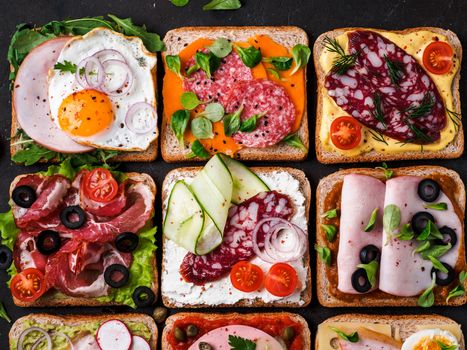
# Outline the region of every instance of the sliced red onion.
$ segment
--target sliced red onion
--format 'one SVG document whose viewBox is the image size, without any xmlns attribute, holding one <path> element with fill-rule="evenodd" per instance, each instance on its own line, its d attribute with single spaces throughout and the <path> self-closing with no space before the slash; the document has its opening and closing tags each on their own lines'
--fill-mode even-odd
<svg viewBox="0 0 467 350">
<path fill-rule="evenodd" d="M 76 71 L 75 75 L 76 79 L 81 86 L 85 88 L 97 88 L 101 86 L 103 82 L 105 77 L 104 73 L 104 69 L 100 61 L 96 57 L 90 56 L 81 61 L 78 65 Z M 92 69 L 94 64 L 97 68 L 97 76 L 94 80 L 91 76 Z M 80 73 L 84 67 L 84 74 Z"/>
<path fill-rule="evenodd" d="M 131 88 L 133 84 L 134 78 L 133 74 L 129 66 L 125 62 L 118 60 L 114 59 L 110 59 L 103 62 L 102 63 L 103 68 L 105 73 L 108 66 L 115 65 L 123 69 L 126 73 L 126 77 L 123 81 L 121 85 L 116 88 L 111 90 L 106 87 L 105 84 L 106 77 L 104 77 L 103 81 L 100 87 L 102 91 L 109 95 L 116 96 L 122 95 L 128 92 Z"/>
<path fill-rule="evenodd" d="M 131 106 L 126 114 L 125 123 L 129 130 L 138 134 L 144 134 L 155 129 L 156 123 L 156 112 L 155 108 L 151 104 L 144 102 L 139 102 Z M 138 112 L 143 109 L 150 109 L 152 116 L 145 115 L 138 117 L 139 113 Z"/>
<path fill-rule="evenodd" d="M 52 350 L 52 341 L 51 337 L 48 333 L 48 332 L 43 329 L 39 327 L 32 327 L 25 329 L 20 335 L 20 336 L 18 340 L 18 350 L 23 350 L 23 344 L 26 337 L 29 333 L 34 332 L 38 332 L 43 334 L 43 336 L 36 341 L 33 345 L 33 347 L 38 346 L 35 344 L 41 343 L 45 338 L 47 341 L 47 348 L 48 350 Z"/>
<path fill-rule="evenodd" d="M 106 60 L 110 59 L 114 59 L 119 60 L 126 63 L 126 59 L 124 57 L 119 51 L 112 49 L 104 49 L 99 51 L 92 55 L 95 57 L 101 61 L 102 61 L 103 58 L 106 58 Z M 114 57 L 109 58 L 105 56 L 110 56 L 109 55 Z"/>
<path fill-rule="evenodd" d="M 69 336 L 65 334 L 66 333 L 52 331 L 50 334 L 52 340 L 52 337 L 60 336 L 64 338 L 68 343 L 70 345 L 69 350 L 74 350 L 74 345 L 72 341 Z M 42 336 L 42 337 L 37 340 L 36 341 L 32 346 L 30 350 L 36 350 L 36 349 L 43 341 L 47 339 L 45 335 Z"/>
<path fill-rule="evenodd" d="M 263 260 L 270 263 L 295 261 L 301 258 L 305 254 L 307 243 L 307 236 L 301 228 L 284 219 L 278 218 L 267 218 L 258 222 L 252 234 L 253 250 L 258 257 Z M 265 236 L 264 247 L 262 250 L 258 244 L 258 232 L 264 224 L 269 224 L 269 228 Z M 280 233 L 285 230 L 289 232 L 287 239 L 293 239 L 292 244 L 287 247 L 280 242 L 285 238 L 280 237 Z"/>
</svg>

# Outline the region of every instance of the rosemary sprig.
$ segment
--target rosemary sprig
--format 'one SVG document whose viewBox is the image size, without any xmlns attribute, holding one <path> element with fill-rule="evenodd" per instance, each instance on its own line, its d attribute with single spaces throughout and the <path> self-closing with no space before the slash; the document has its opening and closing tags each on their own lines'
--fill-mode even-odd
<svg viewBox="0 0 467 350">
<path fill-rule="evenodd" d="M 388 128 L 384 120 L 384 113 L 383 113 L 381 97 L 379 93 L 376 93 L 375 92 L 373 100 L 374 99 L 375 108 L 372 114 L 373 114 L 373 117 L 383 125 L 384 129 Z"/>
<path fill-rule="evenodd" d="M 412 141 L 418 140 L 430 143 L 433 142 L 433 139 L 424 132 L 418 127 L 414 124 L 409 121 L 406 121 L 406 123 L 409 128 L 415 136 Z"/>
<path fill-rule="evenodd" d="M 339 75 L 342 75 L 346 73 L 346 71 L 354 65 L 358 56 L 358 53 L 346 54 L 344 50 L 340 45 L 336 39 L 332 39 L 326 36 L 323 41 L 324 46 L 328 52 L 336 53 L 339 56 L 334 59 L 332 66 L 332 70 Z"/>
<path fill-rule="evenodd" d="M 406 112 L 409 113 L 408 117 L 406 118 L 411 119 L 420 118 L 426 116 L 432 109 L 435 103 L 435 102 L 432 96 L 428 93 L 426 93 L 420 105 L 407 108 Z"/>
<path fill-rule="evenodd" d="M 390 60 L 386 54 L 384 57 L 388 70 L 389 76 L 393 85 L 399 85 L 399 83 L 403 76 L 403 71 L 404 67 L 402 63 L 401 62 Z"/>
<path fill-rule="evenodd" d="M 372 135 L 372 138 L 376 141 L 381 142 L 387 145 L 388 145 L 388 142 L 387 142 L 382 134 L 376 131 L 369 129 L 368 128 L 368 132 Z"/>
<path fill-rule="evenodd" d="M 454 111 L 452 111 L 447 108 L 446 107 L 446 111 L 449 117 L 453 123 L 455 127 L 455 131 L 457 132 L 461 124 L 461 118 L 460 114 Z"/>
</svg>

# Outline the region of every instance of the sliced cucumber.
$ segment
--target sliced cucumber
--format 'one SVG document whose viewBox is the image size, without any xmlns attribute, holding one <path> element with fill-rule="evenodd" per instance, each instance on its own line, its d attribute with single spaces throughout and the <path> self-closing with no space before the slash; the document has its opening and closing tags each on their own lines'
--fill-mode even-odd
<svg viewBox="0 0 467 350">
<path fill-rule="evenodd" d="M 239 204 L 261 192 L 268 191 L 270 190 L 268 186 L 253 172 L 246 166 L 238 161 L 231 158 L 223 154 L 221 154 L 222 159 L 227 166 L 233 179 L 233 184 L 232 203 Z"/>
<path fill-rule="evenodd" d="M 202 171 L 204 171 L 215 185 L 218 190 L 222 193 L 224 198 L 230 202 L 232 197 L 233 183 L 231 175 L 226 165 L 218 153 L 209 160 L 205 166 Z"/>
<path fill-rule="evenodd" d="M 209 253 L 216 248 L 222 243 L 222 239 L 223 235 L 218 229 L 212 220 L 209 215 L 205 215 L 205 220 L 203 230 L 196 243 L 196 249 L 194 253 L 198 255 L 204 255 Z"/>
</svg>

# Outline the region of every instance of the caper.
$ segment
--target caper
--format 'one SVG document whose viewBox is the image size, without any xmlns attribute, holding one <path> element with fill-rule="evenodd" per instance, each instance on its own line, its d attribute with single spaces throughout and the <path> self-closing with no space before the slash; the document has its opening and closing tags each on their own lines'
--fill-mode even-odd
<svg viewBox="0 0 467 350">
<path fill-rule="evenodd" d="M 282 337 L 285 341 L 289 341 L 293 339 L 295 336 L 295 332 L 293 327 L 289 326 L 290 327 L 286 327 L 283 331 Z"/>
<path fill-rule="evenodd" d="M 191 325 L 191 324 L 187 326 L 186 331 L 186 335 L 189 337 L 196 337 L 199 331 L 197 327 L 195 325 Z"/>
<path fill-rule="evenodd" d="M 182 342 L 186 340 L 186 335 L 184 331 L 178 327 L 176 327 L 174 331 L 174 335 L 177 340 Z"/>
<path fill-rule="evenodd" d="M 213 350 L 213 347 L 209 344 L 205 342 L 200 342 L 199 345 L 199 350 Z"/>
<path fill-rule="evenodd" d="M 167 308 L 163 307 L 157 307 L 154 309 L 153 316 L 154 320 L 158 323 L 162 323 L 166 320 L 168 313 L 168 312 Z"/>
</svg>

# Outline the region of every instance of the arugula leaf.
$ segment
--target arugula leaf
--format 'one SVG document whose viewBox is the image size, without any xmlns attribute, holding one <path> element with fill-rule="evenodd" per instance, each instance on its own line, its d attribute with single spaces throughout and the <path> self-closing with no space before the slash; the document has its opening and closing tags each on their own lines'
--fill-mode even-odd
<svg viewBox="0 0 467 350">
<path fill-rule="evenodd" d="M 374 169 L 381 170 L 384 172 L 385 177 L 387 180 L 391 179 L 394 173 L 394 171 L 390 169 L 389 169 L 388 165 L 384 162 L 383 162 L 381 167 L 377 167 Z"/>
<path fill-rule="evenodd" d="M 178 55 L 166 55 L 165 57 L 165 61 L 169 70 L 170 70 L 176 74 L 181 78 L 183 79 L 183 77 L 181 73 L 181 63 L 180 56 Z"/>
<path fill-rule="evenodd" d="M 354 332 L 350 334 L 347 334 L 335 327 L 328 327 L 332 330 L 337 334 L 340 338 L 349 342 L 356 343 L 359 341 L 359 336 L 357 332 Z"/>
<path fill-rule="evenodd" d="M 425 204 L 424 207 L 426 209 L 430 209 L 442 211 L 447 210 L 448 206 L 447 203 L 443 202 L 439 202 L 441 203 Z"/>
<path fill-rule="evenodd" d="M 436 285 L 436 275 L 437 274 L 433 273 L 432 278 L 432 282 L 430 286 L 424 291 L 418 299 L 418 305 L 422 307 L 429 307 L 433 306 L 435 299 L 433 291 Z"/>
<path fill-rule="evenodd" d="M 77 65 L 69 61 L 65 60 L 63 63 L 59 62 L 58 62 L 54 65 L 54 69 L 64 72 L 76 73 L 77 67 Z"/>
<path fill-rule="evenodd" d="M 334 240 L 337 232 L 337 228 L 333 225 L 329 224 L 329 225 L 326 224 L 322 224 L 321 227 L 324 230 L 328 241 L 331 242 Z"/>
<path fill-rule="evenodd" d="M 45 148 L 39 145 L 34 142 L 32 142 L 22 149 L 16 152 L 11 158 L 12 162 L 23 164 L 27 166 L 32 165 L 38 162 L 42 159 L 48 161 L 57 157 L 58 153 Z"/>
<path fill-rule="evenodd" d="M 241 123 L 239 130 L 243 132 L 252 132 L 257 128 L 257 124 L 258 120 L 265 114 L 254 114 L 254 115 L 243 121 Z"/>
<path fill-rule="evenodd" d="M 286 136 L 281 142 L 283 142 L 288 145 L 292 147 L 298 148 L 304 152 L 305 152 L 309 151 L 307 149 L 302 142 L 299 136 L 295 133 L 294 133 Z"/>
<path fill-rule="evenodd" d="M 311 51 L 309 47 L 301 44 L 296 44 L 292 49 L 293 60 L 295 61 L 295 66 L 291 73 L 289 74 L 291 75 L 295 74 L 299 69 L 306 66 L 311 56 Z"/>
<path fill-rule="evenodd" d="M 243 104 L 238 110 L 233 113 L 225 115 L 223 120 L 224 126 L 224 131 L 225 135 L 230 137 L 231 136 L 239 130 L 241 124 L 241 120 L 240 117 L 244 107 L 243 108 Z"/>
<path fill-rule="evenodd" d="M 374 228 L 376 224 L 377 217 L 379 209 L 380 208 L 375 208 L 372 212 L 371 214 L 368 222 L 364 229 L 364 232 L 371 232 Z"/>
<path fill-rule="evenodd" d="M 238 54 L 243 62 L 247 67 L 252 68 L 256 66 L 261 62 L 262 58 L 261 51 L 252 46 L 245 48 L 235 45 L 236 50 Z"/>
<path fill-rule="evenodd" d="M 262 60 L 267 63 L 271 63 L 276 69 L 280 71 L 284 71 L 290 69 L 293 61 L 293 57 L 264 57 Z"/>
<path fill-rule="evenodd" d="M 410 223 L 408 223 L 403 225 L 399 233 L 395 237 L 400 240 L 408 241 L 414 239 L 415 235 L 415 234 L 412 229 Z"/>
<path fill-rule="evenodd" d="M 170 0 L 170 2 L 174 5 L 178 7 L 182 7 L 187 5 L 189 2 L 189 0 Z"/>
<path fill-rule="evenodd" d="M 115 24 L 101 16 L 94 17 L 87 17 L 76 19 L 72 19 L 61 21 L 52 21 L 42 26 L 40 30 L 41 33 L 49 33 L 53 34 L 57 36 L 61 34 L 70 35 L 83 35 L 96 28 L 101 27 L 107 28 L 112 30 L 116 30 Z"/>
<path fill-rule="evenodd" d="M 181 96 L 181 103 L 183 107 L 184 108 L 188 110 L 192 110 L 199 106 L 199 105 L 203 103 L 200 101 L 195 93 L 191 92 L 184 92 Z"/>
<path fill-rule="evenodd" d="M 231 42 L 228 40 L 224 38 L 217 38 L 212 45 L 207 48 L 213 53 L 213 54 L 219 58 L 224 58 L 231 53 L 233 47 Z"/>
<path fill-rule="evenodd" d="M 383 220 L 383 224 L 384 230 L 389 237 L 391 237 L 394 231 L 395 230 L 399 227 L 401 218 L 401 212 L 399 207 L 393 204 L 388 204 L 384 209 Z"/>
<path fill-rule="evenodd" d="M 202 159 L 208 159 L 210 155 L 209 154 L 209 153 L 204 147 L 199 140 L 195 140 L 192 144 L 191 149 L 191 151 L 187 156 L 188 159 L 198 157 Z"/>
<path fill-rule="evenodd" d="M 0 302 L 0 318 L 2 318 L 8 322 L 9 323 L 11 323 L 11 319 L 8 314 L 5 308 L 4 307 L 3 303 Z"/>
<path fill-rule="evenodd" d="M 184 134 L 190 118 L 190 114 L 189 111 L 185 110 L 182 109 L 177 111 L 172 115 L 171 120 L 171 128 L 173 131 L 179 143 L 180 148 L 184 149 Z"/>
<path fill-rule="evenodd" d="M 331 261 L 332 257 L 331 256 L 331 252 L 329 248 L 327 247 L 323 247 L 316 244 L 315 245 L 314 247 L 321 260 L 323 260 L 324 261 L 326 265 L 331 266 Z"/>
<path fill-rule="evenodd" d="M 338 214 L 337 213 L 337 209 L 335 208 L 330 210 L 329 210 L 321 215 L 322 218 L 331 219 L 332 219 L 336 218 Z"/>
<path fill-rule="evenodd" d="M 377 260 L 374 260 L 367 264 L 360 264 L 356 266 L 359 268 L 363 268 L 366 272 L 368 279 L 368 280 L 373 288 L 375 287 L 377 278 L 377 275 L 379 264 Z"/>
<path fill-rule="evenodd" d="M 240 0 L 213 0 L 203 6 L 203 10 L 205 11 L 214 10 L 235 10 L 241 8 L 242 4 L 241 4 Z"/>
<path fill-rule="evenodd" d="M 212 139 L 214 136 L 212 125 L 211 121 L 208 119 L 204 117 L 197 117 L 191 121 L 191 130 L 194 136 L 198 139 Z"/>
</svg>

